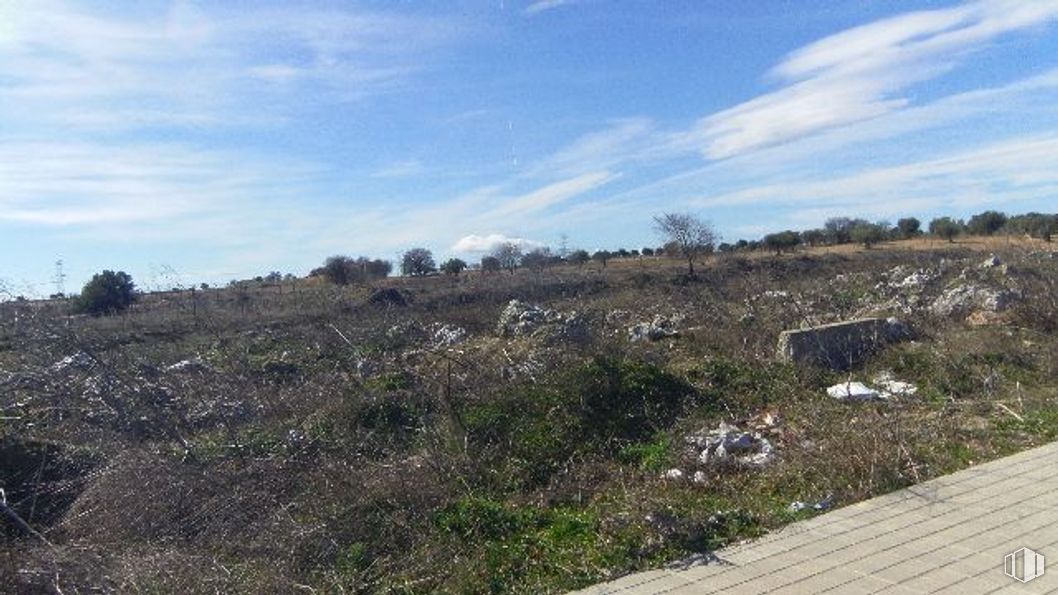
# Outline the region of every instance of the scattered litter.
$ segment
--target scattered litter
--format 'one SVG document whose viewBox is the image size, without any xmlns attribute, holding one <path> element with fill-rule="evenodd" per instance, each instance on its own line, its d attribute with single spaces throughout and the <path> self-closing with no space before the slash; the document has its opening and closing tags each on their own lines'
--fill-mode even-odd
<svg viewBox="0 0 1058 595">
<path fill-rule="evenodd" d="M 795 513 L 809 508 L 818 511 L 828 510 L 833 504 L 833 495 L 829 495 L 816 503 L 808 503 L 801 501 L 794 501 L 789 505 L 788 510 Z"/>
<path fill-rule="evenodd" d="M 875 376 L 872 381 L 872 384 L 880 389 L 880 394 L 881 398 L 906 397 L 914 396 L 918 391 L 918 387 L 912 383 L 896 380 L 890 372 L 884 372 Z"/>
<path fill-rule="evenodd" d="M 665 338 L 677 336 L 679 334 L 675 327 L 677 322 L 671 318 L 658 315 L 650 322 L 642 322 L 634 325 L 628 329 L 629 340 L 634 342 L 644 340 L 656 341 Z"/>
<path fill-rule="evenodd" d="M 918 391 L 918 387 L 913 384 L 895 379 L 890 372 L 882 372 L 874 377 L 870 385 L 860 382 L 850 381 L 831 386 L 827 390 L 828 396 L 842 401 L 857 402 L 876 400 L 887 400 L 893 398 L 914 396 Z"/>
<path fill-rule="evenodd" d="M 700 450 L 698 458 L 702 464 L 725 463 L 733 463 L 737 465 L 752 467 L 764 467 L 775 459 L 774 448 L 770 441 L 759 434 L 746 432 L 722 422 L 715 430 L 688 437 L 688 441 Z"/>
<path fill-rule="evenodd" d="M 60 372 L 65 371 L 71 368 L 84 369 L 92 367 L 95 361 L 90 355 L 82 351 L 81 351 L 65 357 L 51 366 L 50 369 L 53 372 Z"/>
<path fill-rule="evenodd" d="M 851 382 L 851 381 L 832 386 L 827 389 L 827 394 L 832 398 L 844 401 L 868 401 L 883 398 L 877 390 L 871 388 L 860 382 Z"/>
<path fill-rule="evenodd" d="M 985 269 L 999 267 L 1002 263 L 1001 259 L 995 254 L 991 254 L 987 259 L 980 264 L 980 268 Z"/>
<path fill-rule="evenodd" d="M 662 474 L 662 479 L 675 480 L 679 480 L 683 479 L 684 475 L 683 471 L 677 468 L 673 468 L 666 471 Z"/>
<path fill-rule="evenodd" d="M 205 371 L 209 369 L 199 356 L 183 360 L 166 367 L 166 371 L 173 372 L 196 372 Z"/>
</svg>

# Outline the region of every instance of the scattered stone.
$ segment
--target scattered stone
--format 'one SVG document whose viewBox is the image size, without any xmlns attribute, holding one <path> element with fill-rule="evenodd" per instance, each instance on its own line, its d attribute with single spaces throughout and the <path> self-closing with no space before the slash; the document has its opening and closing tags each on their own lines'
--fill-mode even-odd
<svg viewBox="0 0 1058 595">
<path fill-rule="evenodd" d="M 644 340 L 655 341 L 671 337 L 678 336 L 679 332 L 675 328 L 676 323 L 672 319 L 660 315 L 656 315 L 651 323 L 642 322 L 630 327 L 628 331 L 629 335 L 629 340 L 634 342 Z"/>
<path fill-rule="evenodd" d="M 894 284 L 894 286 L 903 289 L 911 289 L 924 287 L 940 277 L 937 273 L 925 269 L 921 269 L 906 276 Z"/>
<path fill-rule="evenodd" d="M 950 287 L 935 300 L 929 307 L 930 311 L 935 315 L 943 317 L 957 316 L 965 316 L 976 310 L 992 313 L 999 313 L 1008 310 L 1018 299 L 1017 294 L 1009 290 L 967 283 L 962 283 Z"/>
<path fill-rule="evenodd" d="M 1007 322 L 1008 318 L 1001 313 L 991 312 L 983 310 L 979 310 L 972 313 L 966 318 L 965 322 L 972 326 L 986 326 L 1000 324 Z"/>
<path fill-rule="evenodd" d="M 817 511 L 822 511 L 828 509 L 832 506 L 833 496 L 829 495 L 816 503 L 808 503 L 801 501 L 794 501 L 789 505 L 788 510 L 795 513 L 810 508 Z"/>
<path fill-rule="evenodd" d="M 844 401 L 867 401 L 881 399 L 882 397 L 880 392 L 865 385 L 859 382 L 847 382 L 832 386 L 827 389 L 827 394 L 832 398 Z"/>
<path fill-rule="evenodd" d="M 910 338 L 909 328 L 897 319 L 866 318 L 803 329 L 782 331 L 778 343 L 778 355 L 781 360 L 802 364 L 820 365 L 838 370 L 848 369 L 862 362 L 868 356 L 890 343 Z"/>
<path fill-rule="evenodd" d="M 188 373 L 193 372 L 199 372 L 208 371 L 209 368 L 201 358 L 196 356 L 188 359 L 182 360 L 166 367 L 166 371 L 179 373 L 184 372 Z"/>
<path fill-rule="evenodd" d="M 364 379 L 372 377 L 378 373 L 378 366 L 369 360 L 364 358 L 360 358 L 356 360 L 355 367 L 358 376 Z"/>
<path fill-rule="evenodd" d="M 432 328 L 432 343 L 438 347 L 449 347 L 461 343 L 467 339 L 468 333 L 464 328 L 453 325 L 435 323 Z"/>
<path fill-rule="evenodd" d="M 699 485 L 703 485 L 707 483 L 708 477 L 704 471 L 699 470 L 694 473 L 692 478 L 692 482 Z"/>
<path fill-rule="evenodd" d="M 587 322 L 576 312 L 564 313 L 512 299 L 502 312 L 497 327 L 497 333 L 504 337 L 526 337 L 543 338 L 554 341 L 565 341 L 580 342 L 588 339 Z"/>
<path fill-rule="evenodd" d="M 82 351 L 81 351 L 65 357 L 51 366 L 50 369 L 53 372 L 62 372 L 71 369 L 88 369 L 94 366 L 95 360 L 88 354 Z"/>
<path fill-rule="evenodd" d="M 980 268 L 985 269 L 993 268 L 1001 266 L 1002 262 L 1000 258 L 996 254 L 991 254 L 988 258 L 979 265 Z"/>
<path fill-rule="evenodd" d="M 428 336 L 427 330 L 415 320 L 402 320 L 387 329 L 385 334 L 387 338 L 393 341 L 406 342 L 413 342 L 426 340 Z"/>
<path fill-rule="evenodd" d="M 704 464 L 725 463 L 758 468 L 770 464 L 775 458 L 774 448 L 769 440 L 755 433 L 745 432 L 734 426 L 721 422 L 717 429 L 688 437 L 688 441 L 699 450 L 698 461 Z"/>
</svg>

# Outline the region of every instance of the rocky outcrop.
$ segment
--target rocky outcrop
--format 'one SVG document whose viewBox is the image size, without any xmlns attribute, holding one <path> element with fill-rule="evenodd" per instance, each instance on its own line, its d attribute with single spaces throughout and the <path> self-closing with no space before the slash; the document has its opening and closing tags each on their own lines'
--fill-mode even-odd
<svg viewBox="0 0 1058 595">
<path fill-rule="evenodd" d="M 586 320 L 576 312 L 565 313 L 526 303 L 519 300 L 511 300 L 501 313 L 497 326 L 497 333 L 503 337 L 531 337 L 556 342 L 583 342 L 589 338 Z"/>
</svg>

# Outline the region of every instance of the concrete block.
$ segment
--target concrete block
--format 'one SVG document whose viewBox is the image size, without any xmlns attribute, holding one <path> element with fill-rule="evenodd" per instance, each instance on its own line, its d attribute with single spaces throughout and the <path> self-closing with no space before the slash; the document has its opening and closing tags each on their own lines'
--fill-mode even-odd
<svg viewBox="0 0 1058 595">
<path fill-rule="evenodd" d="M 894 318 L 865 318 L 809 328 L 783 331 L 779 336 L 778 347 L 778 356 L 781 360 L 801 364 L 816 365 L 838 370 L 844 370 L 860 364 L 872 354 L 888 344 L 908 337 L 908 331 L 905 325 Z"/>
</svg>

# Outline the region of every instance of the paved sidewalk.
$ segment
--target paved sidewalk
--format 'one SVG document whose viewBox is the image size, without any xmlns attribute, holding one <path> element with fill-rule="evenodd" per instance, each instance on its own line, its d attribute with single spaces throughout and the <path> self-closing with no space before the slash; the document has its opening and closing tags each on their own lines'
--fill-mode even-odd
<svg viewBox="0 0 1058 595">
<path fill-rule="evenodd" d="M 1058 593 L 1058 443 L 1053 443 L 799 522 L 757 540 L 717 552 L 719 562 L 677 570 L 657 570 L 632 575 L 583 590 L 582 594 L 713 593 L 827 593 L 842 594 L 869 593 L 939 593 L 965 595 L 984 593 Z M 1004 556 L 1025 546 L 1045 556 L 1054 570 L 1024 584 L 1004 575 Z"/>
</svg>

